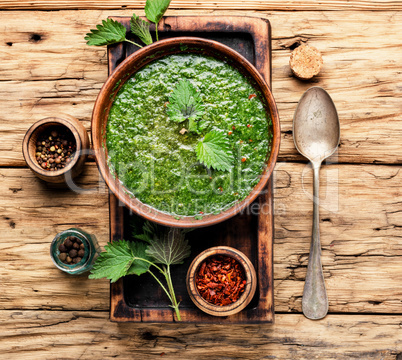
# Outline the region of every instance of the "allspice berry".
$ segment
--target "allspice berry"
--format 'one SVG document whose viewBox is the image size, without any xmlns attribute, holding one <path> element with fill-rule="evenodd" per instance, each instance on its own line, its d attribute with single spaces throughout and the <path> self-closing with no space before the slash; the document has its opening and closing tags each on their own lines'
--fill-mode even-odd
<svg viewBox="0 0 402 360">
<path fill-rule="evenodd" d="M 290 67 L 295 76 L 301 79 L 306 80 L 310 79 L 319 73 L 322 67 L 323 63 L 322 55 L 318 49 L 312 46 L 304 44 L 294 49 L 290 57 Z"/>
<path fill-rule="evenodd" d="M 67 253 L 64 252 L 59 254 L 59 259 L 64 262 L 65 262 L 67 257 Z"/>
<path fill-rule="evenodd" d="M 64 242 L 60 244 L 58 248 L 60 252 L 58 256 L 61 261 L 66 264 L 78 264 L 85 256 L 86 252 L 84 244 L 81 240 L 74 236 L 69 236 L 65 238 Z"/>
<path fill-rule="evenodd" d="M 67 252 L 67 248 L 66 247 L 63 243 L 59 245 L 59 250 L 62 254 L 63 253 Z"/>
<path fill-rule="evenodd" d="M 64 241 L 64 245 L 67 249 L 71 249 L 71 248 L 73 245 L 72 241 L 68 238 Z"/>
<path fill-rule="evenodd" d="M 77 250 L 73 249 L 69 251 L 69 255 L 71 258 L 75 258 L 77 255 L 78 254 Z"/>
</svg>

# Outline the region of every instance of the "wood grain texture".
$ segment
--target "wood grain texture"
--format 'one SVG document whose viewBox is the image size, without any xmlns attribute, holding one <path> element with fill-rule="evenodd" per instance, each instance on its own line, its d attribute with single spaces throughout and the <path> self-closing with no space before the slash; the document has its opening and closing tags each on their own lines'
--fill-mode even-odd
<svg viewBox="0 0 402 360">
<path fill-rule="evenodd" d="M 327 286 L 330 312 L 402 313 L 402 269 L 401 265 L 402 249 L 401 190 L 402 172 L 400 166 L 366 165 L 334 165 L 323 165 L 321 173 L 321 239 L 323 250 L 323 265 Z M 57 270 L 50 261 L 49 248 L 52 237 L 60 231 L 76 225 L 96 235 L 102 247 L 108 242 L 108 195 L 103 183 L 98 184 L 99 176 L 95 165 L 90 164 L 78 182 L 96 190 L 91 193 L 77 195 L 70 191 L 49 189 L 32 174 L 29 169 L 0 169 L 0 207 L 2 211 L 0 226 L 3 239 L 0 243 L 0 262 L 2 266 L 0 288 L 0 309 L 55 309 L 76 310 L 109 309 L 109 283 L 105 280 L 89 280 L 84 276 L 73 278 Z M 310 241 L 312 221 L 312 203 L 308 196 L 312 193 L 311 169 L 303 164 L 279 163 L 274 174 L 275 189 L 274 299 L 276 312 L 300 312 L 302 294 Z"/>
<path fill-rule="evenodd" d="M 283 2 L 284 1 L 264 0 L 222 0 L 218 2 L 213 0 L 197 0 L 193 1 L 185 0 L 173 0 L 169 8 L 172 9 L 222 9 L 235 10 L 239 9 L 244 10 L 283 10 L 287 11 L 324 10 L 375 10 L 379 11 L 388 10 L 402 10 L 402 4 L 398 1 L 388 1 L 384 0 L 368 1 L 361 1 L 355 0 L 349 1 L 323 0 L 318 3 L 313 0 L 305 1 L 296 0 Z M 109 1 L 105 0 L 98 1 L 92 0 L 53 0 L 41 1 L 37 0 L 29 1 L 7 0 L 0 1 L 0 9 L 30 10 L 34 9 L 43 10 L 78 9 L 117 9 L 138 8 L 143 9 L 145 5 L 145 0 L 137 0 L 123 1 L 113 0 Z"/>
<path fill-rule="evenodd" d="M 109 236 L 107 191 L 103 182 L 101 182 L 95 164 L 85 166 L 83 173 L 77 180 L 77 189 L 87 192 L 80 193 L 42 182 L 28 169 L 0 169 L 0 191 L 2 195 L 0 199 L 0 228 L 5 241 L 0 242 L 1 281 L 0 286 L 0 308 L 19 308 L 68 309 L 75 308 L 106 309 L 109 299 L 109 286 L 106 282 L 88 281 L 86 275 L 73 276 L 63 273 L 54 266 L 50 257 L 50 243 L 56 234 L 71 227 L 79 227 L 96 236 L 102 247 L 107 243 Z"/>
<path fill-rule="evenodd" d="M 394 280 L 402 277 L 401 257 L 402 253 L 402 219 L 401 215 L 402 193 L 400 189 L 402 175 L 401 166 L 334 165 L 323 165 L 320 175 L 320 226 L 322 250 L 322 262 L 331 312 L 402 312 L 402 287 L 393 285 Z M 277 311 L 300 311 L 311 236 L 312 218 L 312 167 L 301 164 L 281 163 L 275 169 L 275 251 L 274 255 L 275 293 L 275 307 Z"/>
<path fill-rule="evenodd" d="M 282 137 L 280 155 L 281 160 L 303 160 L 294 148 L 292 134 L 292 117 L 298 101 L 305 90 L 314 85 L 322 86 L 328 91 L 337 106 L 341 123 L 341 142 L 338 161 L 348 163 L 402 163 L 402 148 L 400 144 L 402 137 L 402 74 L 399 67 L 402 62 L 402 12 L 394 11 L 373 12 L 339 11 L 317 12 L 247 12 L 247 15 L 267 17 L 271 22 L 273 41 L 273 72 L 272 91 L 277 102 L 281 123 Z M 0 166 L 24 166 L 21 151 L 21 142 L 25 132 L 33 122 L 52 114 L 62 112 L 77 117 L 89 129 L 93 104 L 100 89 L 107 76 L 106 48 L 90 47 L 86 45 L 83 37 L 87 31 L 108 16 L 131 15 L 131 10 L 115 10 L 95 11 L 63 11 L 53 12 L 27 11 L 0 11 L 0 62 L 0 104 L 3 110 L 0 116 L 0 131 L 2 135 L 0 146 Z M 289 58 L 292 48 L 303 42 L 317 47 L 323 54 L 324 66 L 319 76 L 311 82 L 304 82 L 294 78 L 289 67 Z M 244 15 L 242 11 L 180 11 L 168 10 L 169 15 L 183 14 Z"/>
<path fill-rule="evenodd" d="M 166 324 L 162 326 L 155 324 L 118 324 L 109 322 L 108 312 L 24 311 L 0 311 L 1 328 L 0 351 L 3 357 L 11 360 L 60 359 L 141 359 L 145 360 L 158 358 L 180 360 L 239 359 L 256 360 L 267 359 L 286 360 L 293 359 L 308 360 L 315 359 L 338 360 L 354 359 L 375 360 L 399 360 L 402 355 L 402 345 L 400 337 L 402 316 L 356 315 L 330 315 L 323 320 L 313 322 L 298 314 L 278 314 L 276 325 L 231 325 L 230 329 L 223 325 Z"/>
</svg>

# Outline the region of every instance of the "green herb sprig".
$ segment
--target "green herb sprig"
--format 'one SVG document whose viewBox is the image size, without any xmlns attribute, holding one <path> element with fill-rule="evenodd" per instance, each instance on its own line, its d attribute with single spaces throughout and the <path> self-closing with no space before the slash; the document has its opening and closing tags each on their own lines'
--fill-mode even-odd
<svg viewBox="0 0 402 360">
<path fill-rule="evenodd" d="M 179 123 L 189 120 L 188 131 L 195 132 L 199 134 L 203 127 L 204 122 L 200 121 L 200 117 L 204 114 L 204 109 L 201 98 L 196 89 L 189 80 L 185 79 L 179 82 L 174 89 L 169 98 L 169 102 L 167 106 L 167 113 L 171 121 Z"/>
<path fill-rule="evenodd" d="M 204 105 L 199 93 L 189 80 L 185 79 L 179 82 L 174 89 L 169 98 L 169 102 L 167 106 L 167 113 L 171 121 L 181 123 L 188 119 L 188 131 L 193 133 L 200 134 L 207 126 L 206 122 L 201 117 L 204 113 Z M 230 171 L 234 160 L 233 154 L 230 148 L 230 143 L 228 138 L 224 133 L 214 130 L 206 134 L 204 138 L 197 144 L 196 151 L 197 159 L 206 166 L 217 170 Z"/>
<path fill-rule="evenodd" d="M 149 222 L 145 222 L 142 234 L 132 234 L 136 238 L 146 242 L 131 241 L 121 240 L 112 242 L 105 246 L 105 251 L 100 254 L 96 260 L 89 276 L 90 279 L 108 278 L 112 283 L 127 275 L 140 275 L 148 273 L 156 280 L 168 297 L 179 321 L 181 321 L 179 306 L 172 283 L 170 268 L 171 265 L 180 264 L 190 255 L 190 247 L 185 237 L 186 231 L 175 228 L 163 228 L 155 225 Z M 151 267 L 155 268 L 163 276 L 165 285 L 151 269 Z"/>
<path fill-rule="evenodd" d="M 152 43 L 153 41 L 149 29 L 150 23 L 144 20 L 143 20 L 134 14 L 133 14 L 130 20 L 131 32 L 139 37 L 139 38 L 144 44 L 148 45 Z"/>
<path fill-rule="evenodd" d="M 212 167 L 217 170 L 229 171 L 232 167 L 234 160 L 233 154 L 230 148 L 230 143 L 228 137 L 224 133 L 214 130 L 207 133 L 203 139 L 197 144 L 196 151 L 197 159 L 208 167 Z"/>
<path fill-rule="evenodd" d="M 109 45 L 125 41 L 129 42 L 139 47 L 143 47 L 142 46 L 126 38 L 126 27 L 119 22 L 109 18 L 102 21 L 102 24 L 96 26 L 97 30 L 91 29 L 91 32 L 86 35 L 85 39 L 88 45 L 99 46 Z"/>
<path fill-rule="evenodd" d="M 86 34 L 85 39 L 88 45 L 99 46 L 109 45 L 125 41 L 133 44 L 141 48 L 143 46 L 126 38 L 126 29 L 124 25 L 112 19 L 107 19 L 102 21 L 102 24 L 97 25 L 95 29 L 91 29 L 89 33 Z M 158 32 L 158 25 L 170 4 L 170 0 L 146 0 L 145 11 L 147 19 L 155 24 L 156 41 L 159 41 Z M 133 14 L 130 20 L 131 32 L 136 35 L 146 45 L 153 43 L 152 37 L 149 28 L 149 23 L 146 21 L 141 19 L 135 14 Z"/>
<path fill-rule="evenodd" d="M 146 3 L 145 8 L 145 12 L 147 19 L 155 24 L 156 39 L 157 41 L 159 40 L 158 35 L 158 24 L 159 22 L 162 18 L 170 4 L 171 0 L 147 0 Z"/>
</svg>

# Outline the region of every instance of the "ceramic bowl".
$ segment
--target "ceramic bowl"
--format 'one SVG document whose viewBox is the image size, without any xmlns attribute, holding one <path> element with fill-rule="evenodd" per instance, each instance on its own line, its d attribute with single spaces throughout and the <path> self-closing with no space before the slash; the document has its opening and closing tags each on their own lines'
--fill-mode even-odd
<svg viewBox="0 0 402 360">
<path fill-rule="evenodd" d="M 235 215 L 252 203 L 265 187 L 275 165 L 279 150 L 280 136 L 279 118 L 275 102 L 270 89 L 261 75 L 251 63 L 238 53 L 229 47 L 215 41 L 191 37 L 179 37 L 159 41 L 143 48 L 126 58 L 111 75 L 101 89 L 94 106 L 92 118 L 92 142 L 98 167 L 109 188 L 119 200 L 135 213 L 140 215 L 147 219 L 163 225 L 172 227 L 193 228 L 212 225 L 225 220 Z M 191 217 L 184 217 L 178 218 L 173 215 L 157 210 L 150 206 L 141 202 L 127 191 L 114 173 L 109 168 L 107 160 L 108 156 L 106 142 L 106 129 L 110 109 L 119 90 L 126 81 L 140 69 L 154 60 L 170 55 L 181 53 L 194 53 L 217 58 L 225 61 L 238 70 L 253 83 L 256 89 L 262 94 L 266 104 L 266 110 L 271 117 L 273 138 L 271 145 L 271 150 L 267 157 L 266 167 L 262 173 L 258 183 L 247 197 L 221 213 L 202 216 L 202 220 Z"/>
</svg>

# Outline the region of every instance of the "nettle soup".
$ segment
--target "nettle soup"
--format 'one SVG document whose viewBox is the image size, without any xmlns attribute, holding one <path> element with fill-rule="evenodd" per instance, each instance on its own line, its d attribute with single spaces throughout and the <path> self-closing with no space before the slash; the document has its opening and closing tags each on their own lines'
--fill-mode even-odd
<svg viewBox="0 0 402 360">
<path fill-rule="evenodd" d="M 120 89 L 110 110 L 107 124 L 106 141 L 108 152 L 108 164 L 130 194 L 142 202 L 158 210 L 177 216 L 198 216 L 221 213 L 246 197 L 259 181 L 270 153 L 272 137 L 271 120 L 264 107 L 262 96 L 240 72 L 221 60 L 196 54 L 168 55 L 147 65 L 132 76 Z"/>
</svg>

